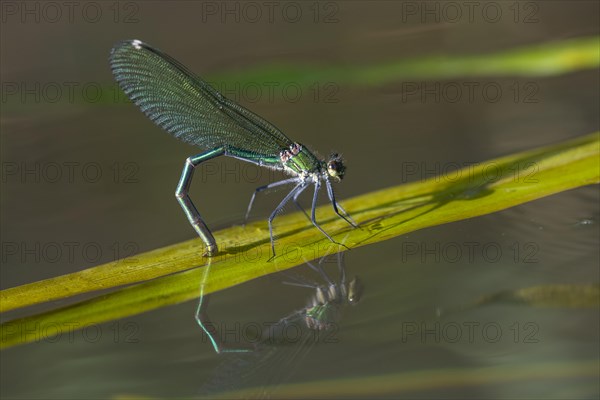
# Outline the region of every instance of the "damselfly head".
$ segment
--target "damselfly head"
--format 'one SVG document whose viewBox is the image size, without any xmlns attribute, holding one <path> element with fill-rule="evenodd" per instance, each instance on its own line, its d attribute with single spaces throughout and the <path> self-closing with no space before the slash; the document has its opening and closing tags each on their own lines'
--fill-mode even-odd
<svg viewBox="0 0 600 400">
<path fill-rule="evenodd" d="M 329 161 L 327 163 L 327 172 L 329 176 L 337 181 L 343 179 L 345 172 L 345 167 L 342 160 L 341 156 L 337 153 L 333 153 L 330 157 Z"/>
<path fill-rule="evenodd" d="M 358 303 L 363 293 L 364 288 L 359 278 L 356 276 L 348 283 L 347 300 L 349 304 L 354 305 Z"/>
</svg>

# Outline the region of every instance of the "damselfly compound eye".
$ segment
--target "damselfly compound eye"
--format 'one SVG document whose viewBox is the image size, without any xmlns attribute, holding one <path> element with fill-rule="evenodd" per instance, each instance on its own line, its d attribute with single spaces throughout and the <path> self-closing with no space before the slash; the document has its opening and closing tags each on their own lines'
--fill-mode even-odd
<svg viewBox="0 0 600 400">
<path fill-rule="evenodd" d="M 345 167 L 341 158 L 341 157 L 336 154 L 334 154 L 328 162 L 327 165 L 327 171 L 329 176 L 338 180 L 343 179 L 345 172 Z"/>
</svg>

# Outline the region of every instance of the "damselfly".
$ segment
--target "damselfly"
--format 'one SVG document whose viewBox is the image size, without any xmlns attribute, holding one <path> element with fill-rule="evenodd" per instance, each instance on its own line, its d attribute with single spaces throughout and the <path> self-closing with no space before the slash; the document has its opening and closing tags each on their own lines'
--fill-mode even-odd
<svg viewBox="0 0 600 400">
<path fill-rule="evenodd" d="M 339 342 L 339 321 L 346 306 L 357 304 L 361 298 L 364 288 L 358 277 L 347 280 L 345 264 L 343 258 L 344 253 L 338 253 L 337 258 L 339 274 L 337 279 L 331 279 L 324 268 L 325 256 L 316 263 L 307 262 L 306 265 L 317 274 L 315 279 L 309 277 L 310 272 L 301 274 L 282 272 L 286 278 L 285 284 L 308 288 L 313 291 L 305 307 L 295 311 L 273 323 L 252 323 L 244 326 L 266 326 L 259 336 L 242 347 L 238 340 L 250 335 L 242 333 L 233 334 L 230 324 L 220 330 L 209 320 L 207 311 L 209 294 L 201 299 L 197 313 L 197 320 L 209 337 L 217 353 L 236 353 L 226 355 L 222 364 L 217 367 L 213 376 L 203 385 L 201 392 L 209 398 L 217 397 L 225 393 L 227 398 L 234 398 L 238 395 L 248 398 L 268 396 L 279 385 L 289 378 L 316 345 L 321 343 L 326 345 Z M 235 324 L 239 329 L 245 331 L 240 324 Z M 230 344 L 227 339 L 235 341 Z"/>
<path fill-rule="evenodd" d="M 201 163 L 219 156 L 228 156 L 269 168 L 283 171 L 292 177 L 255 189 L 247 209 L 246 219 L 250 211 L 257 193 L 283 185 L 293 185 L 292 189 L 269 216 L 268 223 L 272 252 L 275 256 L 273 220 L 288 202 L 292 201 L 304 212 L 298 201 L 300 194 L 312 184 L 314 189 L 310 219 L 313 225 L 317 228 L 332 242 L 337 243 L 316 221 L 315 213 L 319 189 L 324 182 L 335 213 L 356 228 L 356 224 L 335 198 L 331 181 L 341 181 L 345 172 L 344 164 L 339 154 L 332 154 L 327 162 L 318 158 L 305 146 L 291 140 L 272 124 L 226 97 L 170 56 L 138 40 L 119 42 L 111 51 L 110 64 L 116 80 L 128 97 L 154 122 L 175 137 L 185 142 L 202 148 L 204 152 L 187 158 L 175 194 L 189 221 L 206 246 L 205 256 L 213 256 L 219 251 L 214 237 L 189 197 L 189 190 L 194 170 Z"/>
<path fill-rule="evenodd" d="M 337 256 L 339 279 L 332 280 L 323 267 L 324 263 L 328 256 L 323 256 L 316 264 L 307 261 L 306 265 L 319 275 L 320 282 L 309 280 L 305 277 L 282 272 L 288 279 L 283 284 L 308 288 L 315 291 L 309 298 L 306 306 L 285 316 L 261 333 L 261 339 L 240 347 L 240 343 L 230 344 L 226 343 L 208 316 L 208 307 L 210 295 L 204 295 L 204 287 L 210 273 L 210 266 L 206 266 L 201 286 L 199 303 L 196 314 L 196 319 L 199 325 L 208 336 L 216 352 L 246 352 L 255 350 L 257 345 L 263 345 L 269 341 L 277 341 L 290 324 L 299 329 L 315 332 L 324 332 L 334 328 L 345 306 L 357 304 L 362 296 L 363 286 L 359 278 L 355 276 L 349 282 L 347 279 L 345 265 L 343 258 L 344 253 L 340 252 Z"/>
</svg>

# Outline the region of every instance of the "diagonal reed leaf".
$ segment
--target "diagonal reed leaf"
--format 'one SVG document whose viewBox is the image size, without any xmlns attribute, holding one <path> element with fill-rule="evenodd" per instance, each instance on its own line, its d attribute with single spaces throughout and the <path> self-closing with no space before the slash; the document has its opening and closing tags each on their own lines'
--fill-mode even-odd
<svg viewBox="0 0 600 400">
<path fill-rule="evenodd" d="M 352 229 L 334 215 L 329 206 L 319 208 L 318 212 L 324 228 L 350 248 L 354 248 L 390 239 L 412 231 L 487 214 L 553 194 L 600 181 L 600 133 L 595 133 L 558 144 L 511 155 L 419 182 L 410 183 L 362 195 L 343 202 L 345 207 L 361 225 L 361 229 Z M 87 326 L 179 303 L 197 297 L 200 279 L 207 260 L 201 257 L 201 241 L 194 239 L 75 273 L 4 290 L 0 294 L 1 312 L 99 290 L 135 284 L 96 298 L 40 314 L 3 323 L 1 327 L 2 337 L 0 348 L 38 340 L 65 330 Z M 211 259 L 211 273 L 205 287 L 205 293 L 215 292 L 267 274 L 290 268 L 303 262 L 330 253 L 333 245 L 325 238 L 299 213 L 281 217 L 279 224 L 278 256 L 269 263 L 270 252 L 268 230 L 265 222 L 258 222 L 244 228 L 236 226 L 216 232 L 216 238 L 221 247 L 220 255 Z"/>
</svg>

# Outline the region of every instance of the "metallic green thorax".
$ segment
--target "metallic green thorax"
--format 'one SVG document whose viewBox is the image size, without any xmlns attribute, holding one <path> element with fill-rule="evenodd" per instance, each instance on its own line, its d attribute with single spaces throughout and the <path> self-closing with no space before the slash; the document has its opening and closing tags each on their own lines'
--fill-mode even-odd
<svg viewBox="0 0 600 400">
<path fill-rule="evenodd" d="M 281 161 L 285 169 L 289 172 L 299 175 L 310 173 L 320 172 L 323 164 L 318 158 L 302 145 L 295 143 L 289 149 L 282 151 L 280 155 Z"/>
<path fill-rule="evenodd" d="M 339 306 L 330 302 L 323 304 L 318 304 L 307 309 L 306 312 L 305 321 L 309 329 L 318 330 L 329 330 L 337 321 L 339 317 Z"/>
<path fill-rule="evenodd" d="M 323 304 L 319 304 L 307 309 L 306 315 L 312 318 L 322 321 L 330 321 L 334 320 L 335 305 L 329 302 Z"/>
</svg>

